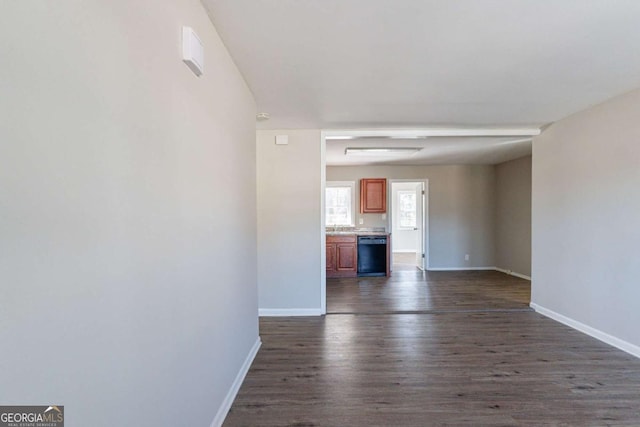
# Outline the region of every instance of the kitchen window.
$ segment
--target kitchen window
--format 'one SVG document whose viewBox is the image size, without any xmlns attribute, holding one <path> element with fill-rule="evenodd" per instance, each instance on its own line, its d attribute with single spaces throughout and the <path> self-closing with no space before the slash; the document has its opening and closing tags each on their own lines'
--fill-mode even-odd
<svg viewBox="0 0 640 427">
<path fill-rule="evenodd" d="M 328 227 L 343 226 L 355 226 L 355 182 L 351 181 L 326 181 L 325 206 L 325 224 Z"/>
</svg>

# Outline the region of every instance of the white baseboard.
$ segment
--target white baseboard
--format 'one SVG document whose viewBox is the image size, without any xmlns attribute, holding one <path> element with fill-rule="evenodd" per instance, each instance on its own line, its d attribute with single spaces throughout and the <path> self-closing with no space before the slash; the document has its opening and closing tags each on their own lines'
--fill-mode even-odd
<svg viewBox="0 0 640 427">
<path fill-rule="evenodd" d="M 457 267 L 437 268 L 431 267 L 426 270 L 430 271 L 464 271 L 481 270 L 483 271 L 488 270 L 495 270 L 496 268 L 492 266 L 493 267 Z"/>
<path fill-rule="evenodd" d="M 536 312 L 566 325 L 570 327 L 593 337 L 612 346 L 624 351 L 636 357 L 640 358 L 640 347 L 606 333 L 565 316 L 543 307 L 535 303 L 531 302 L 530 305 Z"/>
<path fill-rule="evenodd" d="M 481 271 L 486 271 L 493 270 L 531 281 L 531 277 L 526 275 L 514 272 L 510 270 L 503 269 L 493 266 L 489 267 L 458 267 L 436 268 L 427 268 L 428 271 L 474 271 L 472 270 Z"/>
<path fill-rule="evenodd" d="M 210 426 L 211 427 L 220 427 L 223 423 L 247 374 L 255 357 L 256 356 L 261 345 L 261 340 L 259 336 L 255 343 L 247 356 L 236 377 L 231 387 L 217 413 Z"/>
<path fill-rule="evenodd" d="M 521 278 L 526 280 L 531 281 L 531 277 L 526 275 L 515 272 L 514 272 L 511 270 L 504 269 L 497 267 L 495 267 L 495 270 L 506 274 Z"/>
<path fill-rule="evenodd" d="M 395 250 L 395 249 L 391 252 L 394 253 L 414 253 L 414 255 L 417 251 L 414 249 L 407 249 Z"/>
<path fill-rule="evenodd" d="M 320 316 L 323 314 L 321 308 L 307 309 L 269 309 L 259 308 L 259 317 L 285 317 L 308 316 Z"/>
</svg>

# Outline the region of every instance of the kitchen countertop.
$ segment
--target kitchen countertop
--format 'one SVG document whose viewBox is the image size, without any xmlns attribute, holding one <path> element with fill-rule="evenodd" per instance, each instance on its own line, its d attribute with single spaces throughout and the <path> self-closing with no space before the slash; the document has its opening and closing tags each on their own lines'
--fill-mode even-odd
<svg viewBox="0 0 640 427">
<path fill-rule="evenodd" d="M 353 231 L 346 231 L 326 232 L 327 237 L 328 236 L 353 235 L 360 236 L 368 236 L 372 235 L 383 236 L 388 236 L 390 233 L 385 232 L 381 231 L 363 231 L 355 230 Z"/>
</svg>

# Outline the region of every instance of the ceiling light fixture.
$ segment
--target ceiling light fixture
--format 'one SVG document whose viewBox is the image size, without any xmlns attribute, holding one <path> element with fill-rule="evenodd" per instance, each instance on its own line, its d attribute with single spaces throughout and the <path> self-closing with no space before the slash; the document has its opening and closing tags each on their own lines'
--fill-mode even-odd
<svg viewBox="0 0 640 427">
<path fill-rule="evenodd" d="M 256 120 L 259 121 L 265 121 L 270 119 L 270 114 L 265 112 L 261 112 L 256 115 Z"/>
<path fill-rule="evenodd" d="M 428 137 L 424 135 L 408 135 L 406 136 L 390 136 L 387 138 L 394 139 L 427 139 Z"/>
<path fill-rule="evenodd" d="M 345 155 L 372 156 L 409 156 L 414 154 L 423 149 L 420 147 L 347 147 L 345 150 Z"/>
<path fill-rule="evenodd" d="M 355 137 L 353 136 L 333 135 L 335 136 L 328 136 L 324 139 L 329 140 L 346 140 L 355 139 Z"/>
</svg>

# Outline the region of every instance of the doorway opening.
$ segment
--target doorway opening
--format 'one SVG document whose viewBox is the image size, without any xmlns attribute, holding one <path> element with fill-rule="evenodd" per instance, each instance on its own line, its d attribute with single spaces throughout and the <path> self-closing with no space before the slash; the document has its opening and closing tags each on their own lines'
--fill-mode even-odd
<svg viewBox="0 0 640 427">
<path fill-rule="evenodd" d="M 392 271 L 407 271 L 424 270 L 428 268 L 428 180 L 391 179 L 389 195 L 389 230 L 392 236 L 391 242 L 391 265 Z"/>
</svg>

